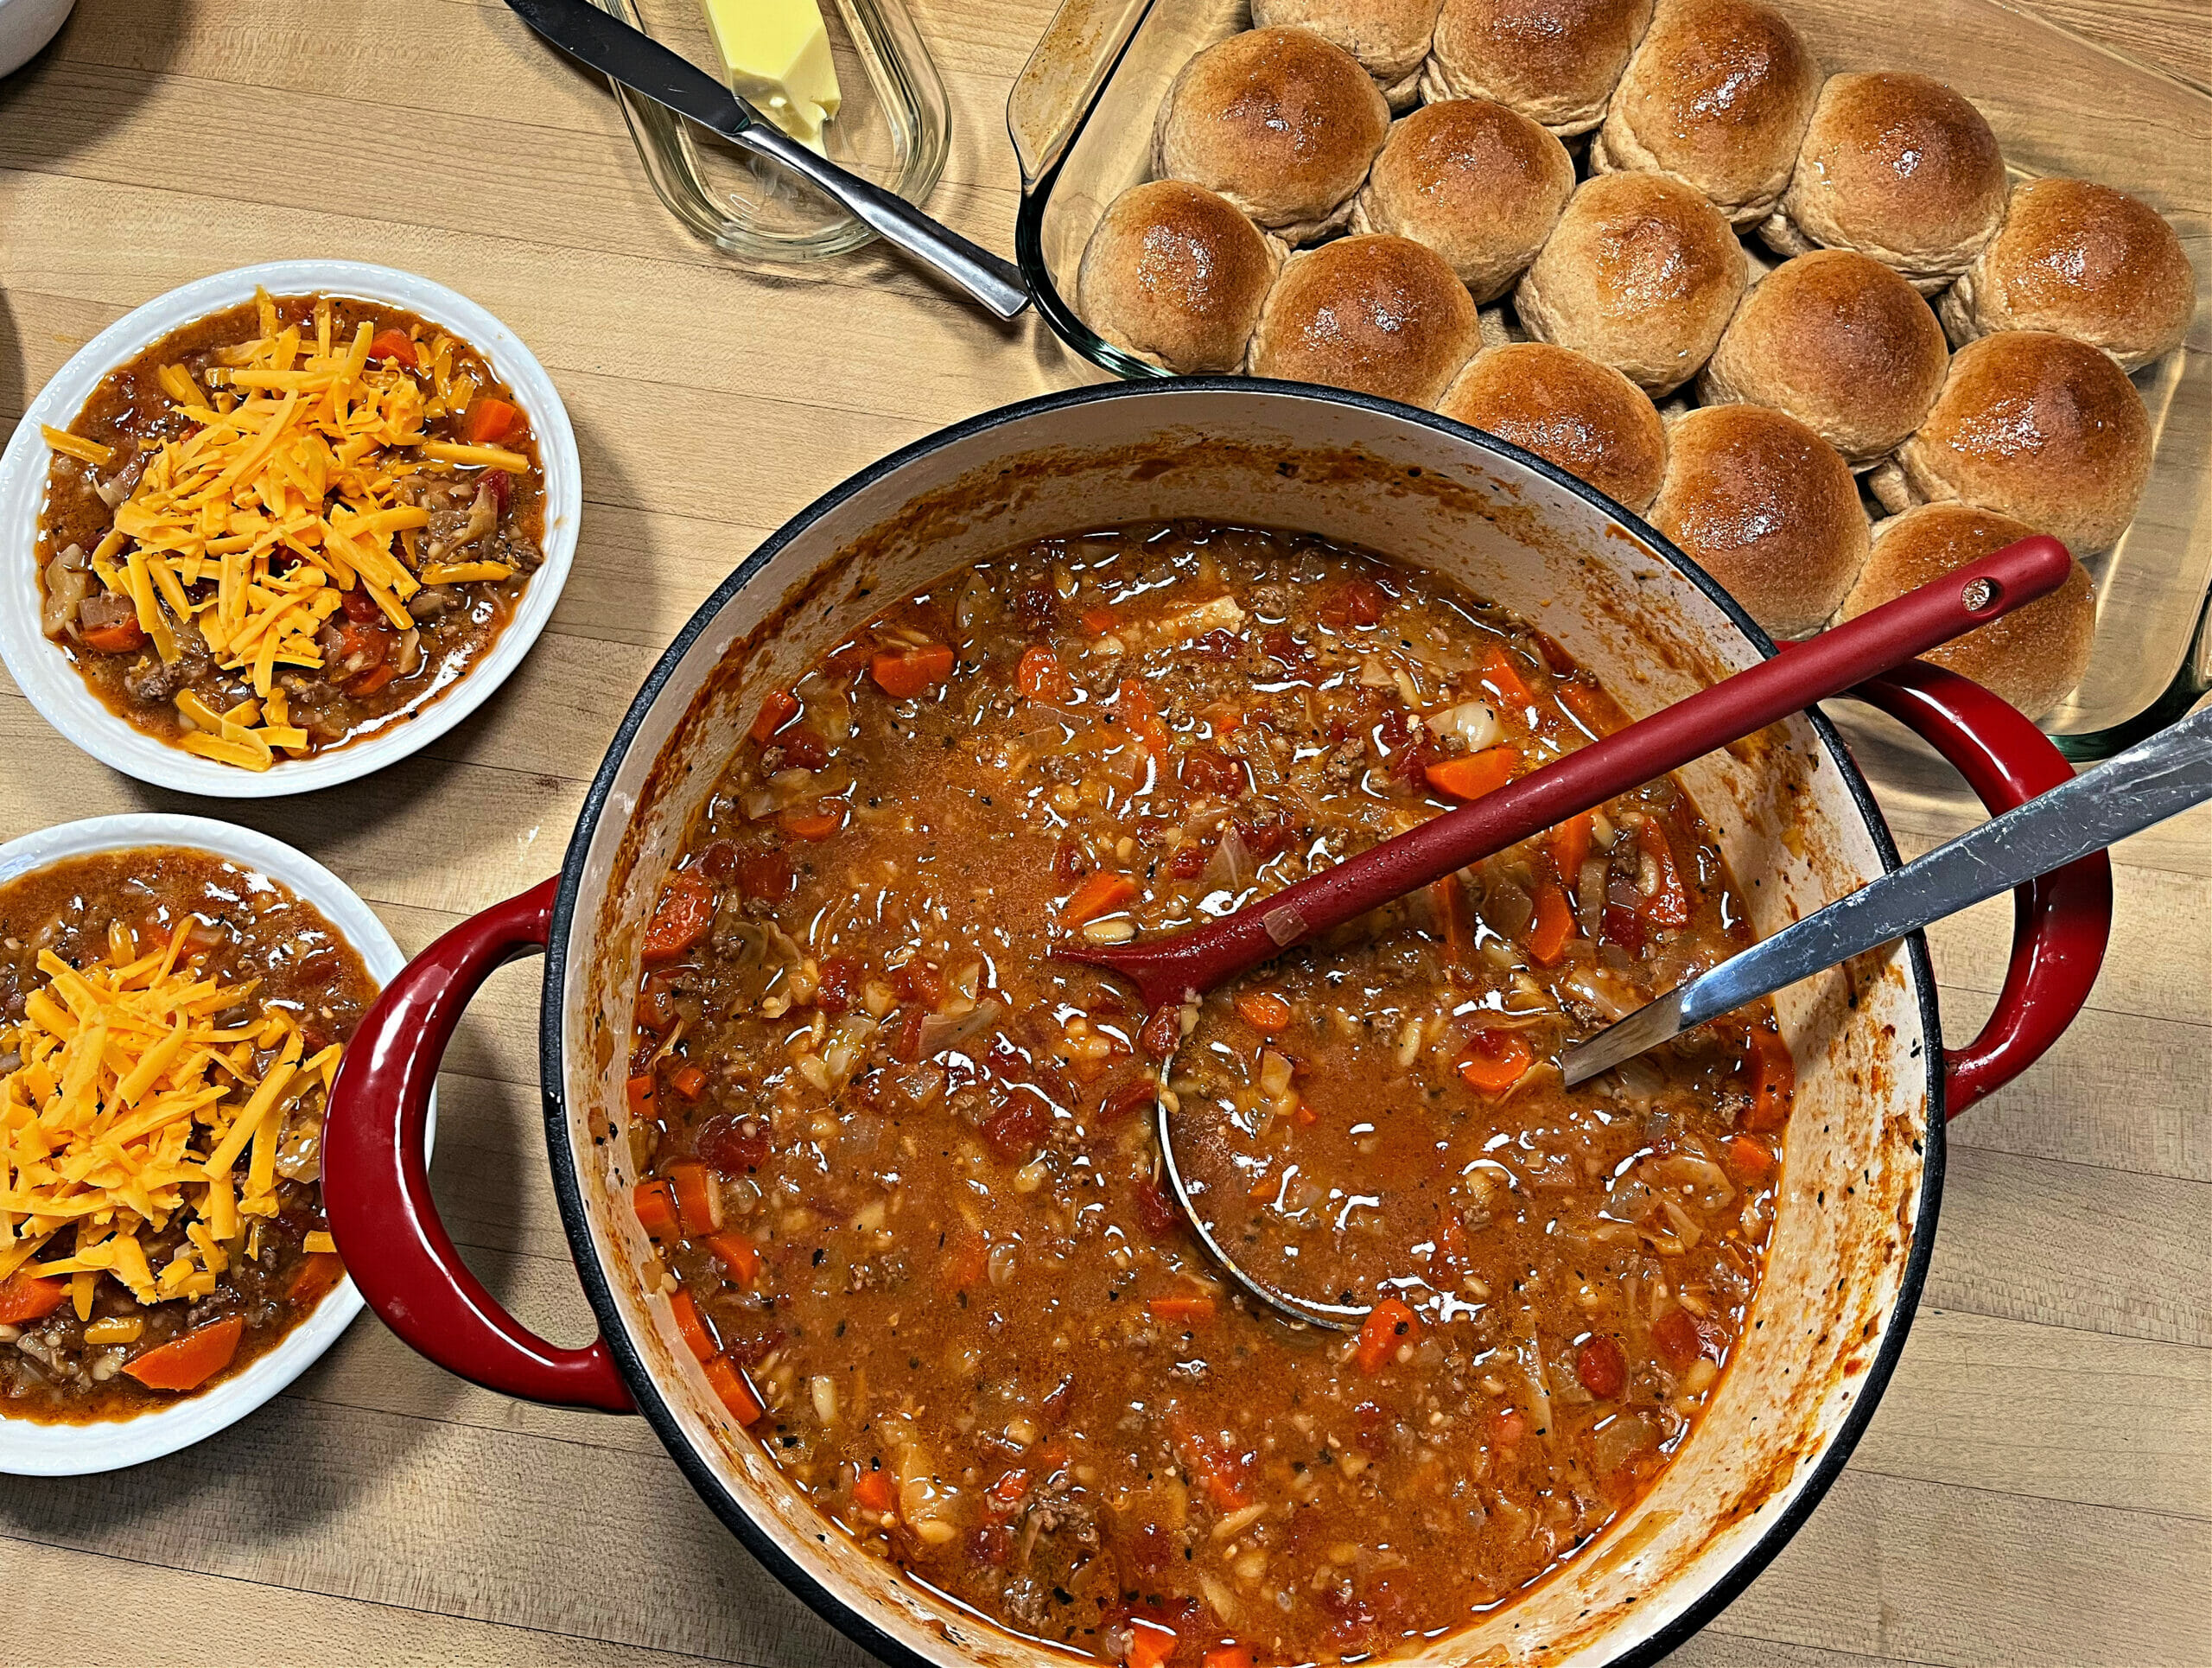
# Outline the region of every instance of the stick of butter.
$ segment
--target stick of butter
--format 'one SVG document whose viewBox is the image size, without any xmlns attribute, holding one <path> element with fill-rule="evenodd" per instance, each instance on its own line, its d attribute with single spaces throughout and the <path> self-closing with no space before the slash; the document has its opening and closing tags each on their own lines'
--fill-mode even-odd
<svg viewBox="0 0 2212 1668">
<path fill-rule="evenodd" d="M 823 125 L 838 113 L 841 96 L 823 16 L 815 0 L 702 0 L 711 35 L 723 60 L 727 80 L 734 92 L 753 104 L 784 132 L 820 152 Z"/>
</svg>

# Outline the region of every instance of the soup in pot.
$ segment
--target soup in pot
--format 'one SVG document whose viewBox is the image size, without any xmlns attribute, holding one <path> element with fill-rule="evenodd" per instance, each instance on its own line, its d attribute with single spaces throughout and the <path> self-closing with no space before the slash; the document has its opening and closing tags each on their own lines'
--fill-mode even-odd
<svg viewBox="0 0 2212 1668">
<path fill-rule="evenodd" d="M 1663 779 L 1284 957 L 1190 1009 L 1141 1012 L 1122 984 L 1054 951 L 1169 932 L 1230 911 L 1573 750 L 1622 721 L 1614 703 L 1541 633 L 1443 581 L 1302 533 L 1173 523 L 1111 528 L 1010 549 L 898 602 L 767 702 L 691 828 L 645 933 L 629 1082 L 640 1216 L 671 1271 L 678 1322 L 725 1400 L 820 1511 L 920 1581 L 1023 1634 L 1140 1666 L 1352 1658 L 1469 1623 L 1557 1568 L 1644 1492 L 1691 1432 L 1746 1320 L 1770 1229 L 1792 1078 L 1769 1009 L 1745 1009 L 1582 1089 L 1561 1087 L 1559 1049 L 1749 942 L 1733 881 L 1694 805 Z M 1153 1116 L 1164 1061 L 1192 1202 L 1266 1279 L 1370 1311 L 1357 1334 L 1296 1327 L 1249 1302 L 1208 1261 L 1167 1187 Z"/>
</svg>

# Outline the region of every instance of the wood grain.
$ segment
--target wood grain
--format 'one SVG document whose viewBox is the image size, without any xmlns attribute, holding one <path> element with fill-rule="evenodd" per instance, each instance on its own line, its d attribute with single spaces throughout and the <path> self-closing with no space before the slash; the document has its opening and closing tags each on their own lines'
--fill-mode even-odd
<svg viewBox="0 0 2212 1668">
<path fill-rule="evenodd" d="M 85 0 L 54 48 L 0 86 L 0 436 L 72 351 L 132 305 L 214 268 L 308 252 L 353 255 L 416 270 L 466 290 L 524 334 L 561 387 L 578 430 L 588 496 L 575 571 L 547 634 L 515 678 L 466 724 L 378 780 L 297 801 L 212 805 L 132 784 L 75 750 L 0 678 L 0 839 L 73 817 L 149 808 L 229 817 L 302 846 L 353 882 L 410 951 L 556 869 L 588 780 L 647 667 L 694 608 L 763 535 L 843 474 L 945 423 L 1069 380 L 1069 364 L 1032 323 L 998 331 L 878 251 L 804 271 L 745 269 L 685 236 L 652 196 L 604 88 L 543 52 L 497 0 Z M 1685 1668 L 1862 1668 L 1878 1664 L 2212 1665 L 2212 811 L 2146 835 L 2116 855 L 2120 925 L 2091 1007 L 2049 1059 L 1951 1130 L 1951 1170 L 1929 1287 L 1896 1376 L 1842 1482 L 1775 1564 L 1675 1660 Z M 287 1393 L 229 1433 L 156 1466 L 66 1483 L 0 1479 L 0 1589 L 41 1623 L 0 1650 L 7 1662 L 143 1662 L 152 1622 L 169 1655 L 251 1663 L 856 1668 L 862 1655 L 766 1576 L 700 1504 L 641 1422 L 522 1405 L 438 1372 L 365 1319 Z M 524 1321 L 571 1343 L 590 1329 L 550 1190 L 536 1077 L 536 966 L 496 975 L 461 1027 L 442 1077 L 434 1190 L 467 1259 Z M 983 242 L 1004 245 L 1018 180 L 1002 127 L 1005 92 L 1051 10 L 1039 0 L 921 0 L 915 8 L 945 77 L 957 138 L 933 209 Z M 2209 81 L 2203 0 L 2045 0 L 2057 21 L 2202 86 Z M 1988 1011 L 2011 922 L 2000 901 L 1931 933 L 1948 1035 L 1962 1040 Z M 1976 814 L 1924 754 L 1865 754 L 1909 852 L 1955 833 Z M 2117 111 L 2115 143 L 2146 144 Z"/>
</svg>

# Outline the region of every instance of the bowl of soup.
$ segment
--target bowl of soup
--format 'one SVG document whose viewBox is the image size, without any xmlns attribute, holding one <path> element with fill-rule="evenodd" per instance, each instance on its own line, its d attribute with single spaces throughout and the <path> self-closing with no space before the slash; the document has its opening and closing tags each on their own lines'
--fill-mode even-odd
<svg viewBox="0 0 2212 1668">
<path fill-rule="evenodd" d="M 1897 863 L 1872 797 L 1827 721 L 1808 714 L 1638 789 L 1180 1008 L 1147 1014 L 1126 986 L 1058 952 L 1170 933 L 1246 905 L 1773 653 L 1739 608 L 1647 526 L 1524 452 L 1448 421 L 1357 395 L 1240 380 L 1076 391 L 987 414 L 889 458 L 818 500 L 750 557 L 687 625 L 626 714 L 556 876 L 457 929 L 387 987 L 334 1085 L 324 1184 L 334 1231 L 370 1304 L 433 1360 L 508 1393 L 645 1416 L 713 1510 L 793 1590 L 880 1656 L 947 1665 L 1099 1661 L 1224 1668 L 1386 1656 L 1424 1663 L 1652 1660 L 1716 1612 L 1784 1543 L 1841 1467 L 1898 1355 L 1935 1230 L 1947 1115 L 2024 1067 L 2078 1008 L 2101 950 L 2109 894 L 2094 864 L 2028 900 L 2011 995 L 1980 1045 L 1948 1057 L 1920 939 L 1787 990 L 1593 1085 L 1561 1087 L 1560 1047 Z M 498 1314 L 429 1210 L 417 1129 L 439 1052 L 469 990 L 503 958 L 545 952 L 542 1039 L 550 1162 L 600 1340 L 560 1350 Z M 1963 759 L 1994 799 L 2035 791 L 2064 767 L 2026 723 L 1960 680 L 1913 672 L 1875 696 Z M 1287 1323 L 1226 1281 L 1182 1218 L 1152 1114 L 1168 1096 L 1188 1185 L 1230 1203 L 1255 1251 L 1364 1317 L 1345 1332 Z"/>
</svg>

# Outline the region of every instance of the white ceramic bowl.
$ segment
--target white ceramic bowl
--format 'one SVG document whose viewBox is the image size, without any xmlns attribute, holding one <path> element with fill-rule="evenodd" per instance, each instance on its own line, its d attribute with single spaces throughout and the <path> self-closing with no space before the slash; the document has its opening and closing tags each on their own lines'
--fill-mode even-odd
<svg viewBox="0 0 2212 1668">
<path fill-rule="evenodd" d="M 0 458 L 0 658 L 26 696 L 54 728 L 92 756 L 143 781 L 214 798 L 265 798 L 322 788 L 359 778 L 423 748 L 465 719 L 515 670 L 549 621 L 572 564 L 581 512 L 581 470 L 574 435 L 562 401 L 543 367 L 513 333 L 486 310 L 441 284 L 395 269 L 340 260 L 295 260 L 236 269 L 180 287 L 127 314 L 76 353 L 33 400 Z M 37 532 L 51 455 L 40 427 L 67 428 L 105 376 L 181 326 L 251 300 L 257 286 L 275 296 L 324 293 L 397 305 L 449 330 L 480 353 L 515 394 L 537 441 L 544 476 L 543 560 L 493 647 L 443 695 L 418 710 L 419 716 L 359 742 L 302 760 L 281 760 L 264 774 L 203 760 L 143 733 L 107 708 L 38 625 Z"/>
<path fill-rule="evenodd" d="M 82 1424 L 49 1424 L 0 1417 L 0 1474 L 56 1476 L 103 1472 L 160 1458 L 200 1441 L 245 1417 L 290 1383 L 324 1353 L 362 1308 L 362 1300 L 350 1277 L 340 1282 L 278 1346 L 207 1391 L 133 1418 Z M 211 819 L 161 814 L 130 814 L 86 819 L 42 831 L 0 845 L 0 886 L 63 859 L 139 847 L 180 846 L 208 852 L 280 882 L 320 911 L 352 945 L 379 986 L 399 971 L 406 958 L 377 916 L 354 892 L 323 866 L 292 848 L 253 831 Z"/>
<path fill-rule="evenodd" d="M 74 0 L 0 0 L 0 76 L 11 73 L 41 51 L 59 30 L 73 10 Z"/>
</svg>

